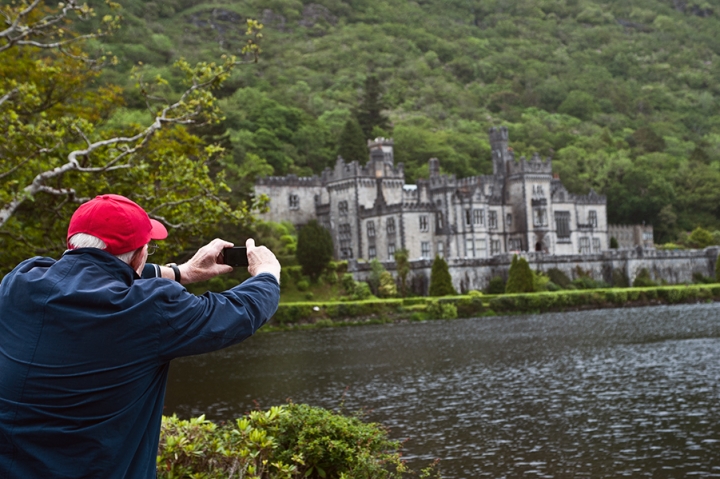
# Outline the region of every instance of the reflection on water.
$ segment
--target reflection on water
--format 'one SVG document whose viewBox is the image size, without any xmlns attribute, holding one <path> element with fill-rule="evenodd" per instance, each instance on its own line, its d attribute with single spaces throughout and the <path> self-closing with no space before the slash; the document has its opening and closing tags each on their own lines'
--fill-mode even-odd
<svg viewBox="0 0 720 479">
<path fill-rule="evenodd" d="M 440 457 L 444 478 L 507 477 L 720 477 L 720 304 L 706 304 L 475 319 L 261 334 L 235 347 L 209 355 L 174 360 L 166 400 L 166 412 L 186 417 L 204 414 L 215 420 L 231 419 L 252 409 L 295 401 L 329 408 L 366 409 L 368 419 L 390 426 L 394 438 L 405 439 L 405 456 L 417 466 Z"/>
</svg>

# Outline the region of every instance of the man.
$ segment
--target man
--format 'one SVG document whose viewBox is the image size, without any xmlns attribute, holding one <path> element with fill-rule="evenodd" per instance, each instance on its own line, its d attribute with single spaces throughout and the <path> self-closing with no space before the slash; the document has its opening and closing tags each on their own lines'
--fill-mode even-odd
<svg viewBox="0 0 720 479">
<path fill-rule="evenodd" d="M 246 241 L 251 278 L 228 291 L 195 296 L 170 277 L 189 282 L 205 280 L 233 269 L 219 261 L 223 249 L 233 244 L 217 239 L 200 249 L 187 264 L 158 270 L 163 277 L 141 279 L 148 253 L 148 242 L 166 238 L 166 228 L 129 199 L 115 195 L 101 195 L 81 206 L 72 217 L 68 232 L 68 249 L 59 261 L 39 256 L 22 262 L 0 283 L 0 479 L 65 478 L 154 478 L 164 396 L 170 360 L 176 357 L 209 352 L 235 344 L 250 336 L 275 313 L 279 300 L 280 263 L 266 247 L 256 247 L 252 239 Z"/>
</svg>

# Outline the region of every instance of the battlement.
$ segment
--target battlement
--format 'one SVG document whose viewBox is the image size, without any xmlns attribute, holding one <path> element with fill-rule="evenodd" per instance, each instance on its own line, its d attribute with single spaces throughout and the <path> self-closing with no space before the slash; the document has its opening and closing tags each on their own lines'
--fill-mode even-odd
<svg viewBox="0 0 720 479">
<path fill-rule="evenodd" d="M 405 185 L 402 194 L 403 202 L 411 202 L 419 200 L 420 194 L 419 189 L 415 185 Z M 414 188 L 408 188 L 408 186 L 415 186 Z"/>
<path fill-rule="evenodd" d="M 481 187 L 485 182 L 482 176 L 471 176 L 473 177 L 462 178 L 457 180 L 457 188 L 470 188 Z"/>
<path fill-rule="evenodd" d="M 322 174 L 322 181 L 323 185 L 328 185 L 335 182 L 358 178 L 374 179 L 379 177 L 404 181 L 404 165 L 401 163 L 395 166 L 390 162 L 384 161 L 385 154 L 380 151 L 384 158 L 379 162 L 371 161 L 362 167 L 357 161 L 346 163 L 342 157 L 338 157 L 334 168 L 326 168 Z"/>
<path fill-rule="evenodd" d="M 504 142 L 509 142 L 509 136 L 507 127 L 502 126 L 498 128 L 496 127 L 491 127 L 489 130 L 489 137 L 491 144 L 499 143 Z"/>
<path fill-rule="evenodd" d="M 572 195 L 571 200 L 577 204 L 590 204 L 594 205 L 599 204 L 603 204 L 603 205 L 607 203 L 607 199 L 605 195 L 601 195 L 597 193 L 592 189 L 587 195 Z"/>
<path fill-rule="evenodd" d="M 277 176 L 261 177 L 256 180 L 256 185 L 268 186 L 271 187 L 278 186 L 301 187 L 322 187 L 323 185 L 321 178 L 316 175 L 309 177 L 299 177 L 293 174 L 283 176 Z"/>
<path fill-rule="evenodd" d="M 522 156 L 518 162 L 508 162 L 508 175 L 522 174 L 526 174 L 530 173 L 535 174 L 552 175 L 552 163 L 549 157 L 544 160 L 542 160 L 537 152 L 528 160 Z"/>
<path fill-rule="evenodd" d="M 391 138 L 387 138 L 379 137 L 372 140 L 367 140 L 368 149 L 371 149 L 375 147 L 381 147 L 386 146 L 393 147 L 395 141 Z"/>
</svg>

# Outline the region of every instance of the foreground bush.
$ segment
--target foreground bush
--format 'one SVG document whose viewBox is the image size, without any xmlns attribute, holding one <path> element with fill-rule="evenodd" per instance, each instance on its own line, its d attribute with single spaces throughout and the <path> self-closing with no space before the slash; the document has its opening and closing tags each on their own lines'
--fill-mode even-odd
<svg viewBox="0 0 720 479">
<path fill-rule="evenodd" d="M 416 475 L 400 459 L 400 442 L 388 439 L 386 430 L 378 424 L 362 422 L 359 417 L 340 415 L 324 409 L 303 405 L 290 404 L 265 411 L 255 411 L 229 424 L 218 425 L 201 417 L 182 421 L 175 416 L 163 418 L 157 464 L 158 479 L 216 479 L 238 477 L 250 479 L 331 479 L 371 478 L 386 479 L 413 477 L 427 478 L 439 476 L 433 464 Z"/>
</svg>

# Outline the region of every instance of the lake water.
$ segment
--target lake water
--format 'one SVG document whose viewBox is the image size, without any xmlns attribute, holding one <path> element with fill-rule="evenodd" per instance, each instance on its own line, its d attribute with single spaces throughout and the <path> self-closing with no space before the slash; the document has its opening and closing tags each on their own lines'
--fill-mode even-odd
<svg viewBox="0 0 720 479">
<path fill-rule="evenodd" d="M 254 408 L 283 404 L 286 400 L 334 409 L 343 404 L 346 411 L 367 410 L 367 419 L 390 426 L 392 437 L 405 440 L 404 455 L 412 466 L 420 466 L 440 457 L 443 478 L 586 477 L 720 477 L 720 304 L 702 304 L 382 325 L 259 334 L 237 346 L 208 355 L 179 359 L 172 363 L 165 412 L 187 417 L 203 414 L 214 420 L 233 419 Z"/>
</svg>

